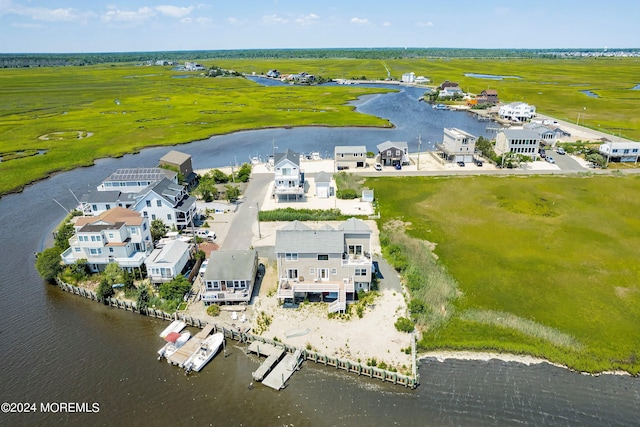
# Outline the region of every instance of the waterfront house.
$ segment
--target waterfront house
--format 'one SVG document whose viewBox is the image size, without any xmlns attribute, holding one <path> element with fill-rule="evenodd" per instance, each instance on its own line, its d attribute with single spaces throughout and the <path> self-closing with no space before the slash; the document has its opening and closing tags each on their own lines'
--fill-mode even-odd
<svg viewBox="0 0 640 427">
<path fill-rule="evenodd" d="M 112 191 L 117 190 L 124 193 L 129 192 L 138 192 L 152 184 L 166 178 L 176 184 L 178 183 L 177 172 L 161 168 L 122 168 L 117 170 L 108 177 L 103 180 L 101 184 L 97 187 L 97 191 Z"/>
<path fill-rule="evenodd" d="M 508 152 L 529 156 L 533 161 L 537 157 L 540 146 L 540 137 L 538 133 L 529 129 L 519 128 L 515 128 L 511 128 L 503 129 L 498 132 L 496 136 L 496 143 L 494 148 L 496 155 L 501 156 Z"/>
<path fill-rule="evenodd" d="M 523 129 L 528 129 L 538 133 L 541 143 L 549 146 L 553 146 L 556 142 L 556 138 L 557 134 L 553 130 L 546 126 L 541 123 L 534 122 L 530 122 L 523 125 Z"/>
<path fill-rule="evenodd" d="M 192 159 L 191 155 L 174 150 L 170 150 L 167 154 L 160 158 L 159 163 L 160 167 L 165 166 L 178 171 L 181 176 L 180 177 L 187 186 L 193 185 L 196 181 L 197 177 L 193 170 L 192 163 Z"/>
<path fill-rule="evenodd" d="M 608 161 L 617 162 L 632 162 L 637 163 L 640 155 L 640 142 L 609 142 L 599 145 L 599 153 L 608 159 Z"/>
<path fill-rule="evenodd" d="M 93 272 L 103 271 L 108 263 L 116 263 L 121 267 L 128 270 L 139 269 L 153 249 L 153 246 L 148 219 L 137 212 L 121 207 L 115 207 L 95 217 L 91 216 L 76 217 L 74 225 L 75 233 L 69 240 L 70 247 L 61 254 L 62 259 L 65 264 L 72 264 L 81 259 L 87 260 L 89 270 Z"/>
<path fill-rule="evenodd" d="M 536 107 L 523 102 L 513 102 L 508 104 L 502 105 L 499 108 L 498 114 L 502 119 L 520 122 L 528 121 L 536 116 Z"/>
<path fill-rule="evenodd" d="M 441 157 L 451 162 L 463 162 L 468 163 L 472 162 L 475 150 L 475 145 L 477 138 L 473 135 L 465 131 L 455 128 L 444 128 L 443 144 L 436 144 L 436 147 Z"/>
<path fill-rule="evenodd" d="M 165 225 L 171 228 L 183 229 L 192 224 L 196 214 L 196 198 L 188 194 L 185 186 L 171 182 L 167 178 L 151 185 L 139 193 L 135 197 L 135 204 L 130 208 L 141 213 L 152 221 L 158 219 L 162 220 Z"/>
<path fill-rule="evenodd" d="M 336 146 L 334 149 L 334 158 L 336 170 L 365 167 L 366 164 L 367 150 L 366 146 Z"/>
<path fill-rule="evenodd" d="M 256 250 L 225 251 L 212 251 L 203 276 L 204 290 L 202 294 L 202 299 L 205 305 L 233 303 L 249 303 L 253 289 L 258 268 L 258 255 Z"/>
<path fill-rule="evenodd" d="M 485 89 L 487 90 L 482 90 L 480 94 L 476 96 L 476 105 L 487 104 L 496 104 L 499 102 L 497 90 L 493 89 Z"/>
<path fill-rule="evenodd" d="M 151 283 L 158 285 L 172 280 L 182 273 L 190 258 L 190 252 L 193 245 L 178 239 L 173 239 L 160 248 L 154 249 L 145 261 L 147 276 Z"/>
<path fill-rule="evenodd" d="M 280 72 L 276 69 L 270 69 L 266 74 L 267 77 L 274 78 L 279 78 L 280 76 Z"/>
<path fill-rule="evenodd" d="M 452 86 L 454 87 L 446 87 L 439 92 L 439 98 L 450 98 L 463 97 L 464 93 L 461 88 L 457 86 Z"/>
<path fill-rule="evenodd" d="M 459 85 L 459 84 L 455 82 L 451 82 L 447 80 L 444 81 L 444 82 L 439 85 L 437 89 L 440 91 L 441 91 L 447 88 L 458 87 Z"/>
<path fill-rule="evenodd" d="M 304 194 L 304 175 L 300 168 L 300 155 L 289 149 L 283 153 L 276 153 L 274 156 L 274 189 L 273 194 L 280 198 L 285 198 L 289 199 L 292 195 L 294 199 L 301 198 Z"/>
<path fill-rule="evenodd" d="M 415 83 L 422 84 L 429 83 L 430 81 L 429 79 L 424 76 L 419 76 L 415 78 Z"/>
<path fill-rule="evenodd" d="M 329 312 L 345 311 L 347 300 L 352 300 L 357 290 L 370 291 L 372 273 L 371 244 L 371 231 L 364 221 L 354 218 L 350 218 L 335 228 L 325 225 L 316 228 L 312 228 L 302 223 L 295 221 L 276 231 L 275 249 L 278 277 L 277 297 L 283 300 L 308 297 L 314 295 L 322 299 L 328 297 L 335 299 L 329 307 Z"/>
<path fill-rule="evenodd" d="M 402 74 L 401 79 L 402 82 L 405 83 L 414 83 L 415 81 L 415 73 L 413 72 L 408 72 L 410 73 L 406 73 Z"/>
<path fill-rule="evenodd" d="M 408 146 L 407 142 L 395 142 L 387 141 L 377 146 L 379 159 L 378 163 L 380 163 L 384 166 L 394 166 L 398 164 L 402 165 L 409 164 Z"/>
</svg>

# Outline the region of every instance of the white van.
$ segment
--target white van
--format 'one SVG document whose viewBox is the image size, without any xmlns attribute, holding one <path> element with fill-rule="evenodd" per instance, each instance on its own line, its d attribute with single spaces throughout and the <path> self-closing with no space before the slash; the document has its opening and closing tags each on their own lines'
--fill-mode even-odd
<svg viewBox="0 0 640 427">
<path fill-rule="evenodd" d="M 204 239 L 211 240 L 215 240 L 216 236 L 215 232 L 205 229 L 199 229 L 195 231 L 195 235 Z"/>
</svg>

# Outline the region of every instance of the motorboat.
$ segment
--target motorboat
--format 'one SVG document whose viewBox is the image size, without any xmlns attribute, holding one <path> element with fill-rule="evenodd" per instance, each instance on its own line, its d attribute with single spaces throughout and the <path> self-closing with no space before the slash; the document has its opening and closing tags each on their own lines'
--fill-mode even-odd
<svg viewBox="0 0 640 427">
<path fill-rule="evenodd" d="M 176 332 L 180 333 L 186 326 L 186 323 L 182 321 L 178 320 L 174 320 L 170 325 L 161 332 L 159 336 L 164 339 L 168 334 L 172 332 Z"/>
<path fill-rule="evenodd" d="M 224 337 L 223 333 L 216 333 L 203 340 L 198 350 L 192 355 L 191 355 L 183 365 L 186 372 L 194 371 L 199 372 L 213 357 L 218 351 L 224 341 Z"/>
<path fill-rule="evenodd" d="M 177 332 L 171 332 L 164 338 L 167 342 L 158 352 L 159 355 L 158 360 L 169 357 L 185 344 L 191 337 L 190 332 L 179 333 Z"/>
</svg>

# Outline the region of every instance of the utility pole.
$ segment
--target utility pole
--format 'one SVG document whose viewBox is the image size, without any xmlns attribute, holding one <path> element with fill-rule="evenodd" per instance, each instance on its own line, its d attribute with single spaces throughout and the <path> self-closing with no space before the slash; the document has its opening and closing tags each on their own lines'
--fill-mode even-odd
<svg viewBox="0 0 640 427">
<path fill-rule="evenodd" d="M 261 239 L 260 221 L 259 216 L 259 204 L 260 203 L 256 202 L 257 221 L 259 235 L 259 239 Z"/>
<path fill-rule="evenodd" d="M 419 172 L 420 166 L 420 160 L 421 142 L 421 136 L 419 133 L 419 147 L 417 159 L 417 169 Z"/>
</svg>

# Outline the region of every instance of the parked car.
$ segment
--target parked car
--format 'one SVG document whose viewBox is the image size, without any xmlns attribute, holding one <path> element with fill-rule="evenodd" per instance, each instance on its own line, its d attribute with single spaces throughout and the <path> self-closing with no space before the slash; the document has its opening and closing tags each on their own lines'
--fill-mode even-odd
<svg viewBox="0 0 640 427">
<path fill-rule="evenodd" d="M 483 165 L 483 161 L 479 159 L 477 159 L 473 162 L 477 165 L 475 166 L 482 167 Z"/>
<path fill-rule="evenodd" d="M 565 150 L 561 147 L 558 147 L 556 150 L 557 154 L 561 155 L 565 155 L 566 154 Z"/>
<path fill-rule="evenodd" d="M 540 157 L 544 159 L 546 157 L 546 153 L 545 149 L 541 149 L 543 148 L 539 149 L 539 153 Z"/>
<path fill-rule="evenodd" d="M 402 165 L 399 163 L 395 165 L 395 169 L 397 170 L 401 170 L 402 169 Z"/>
<path fill-rule="evenodd" d="M 465 167 L 465 163 L 462 161 L 458 161 L 457 163 L 459 167 Z"/>
<path fill-rule="evenodd" d="M 382 171 L 382 165 L 380 163 L 376 163 L 374 166 L 374 169 L 377 171 Z"/>
<path fill-rule="evenodd" d="M 553 157 L 551 156 L 547 156 L 546 158 L 547 162 L 552 163 L 550 164 L 555 164 L 555 161 Z"/>
</svg>

